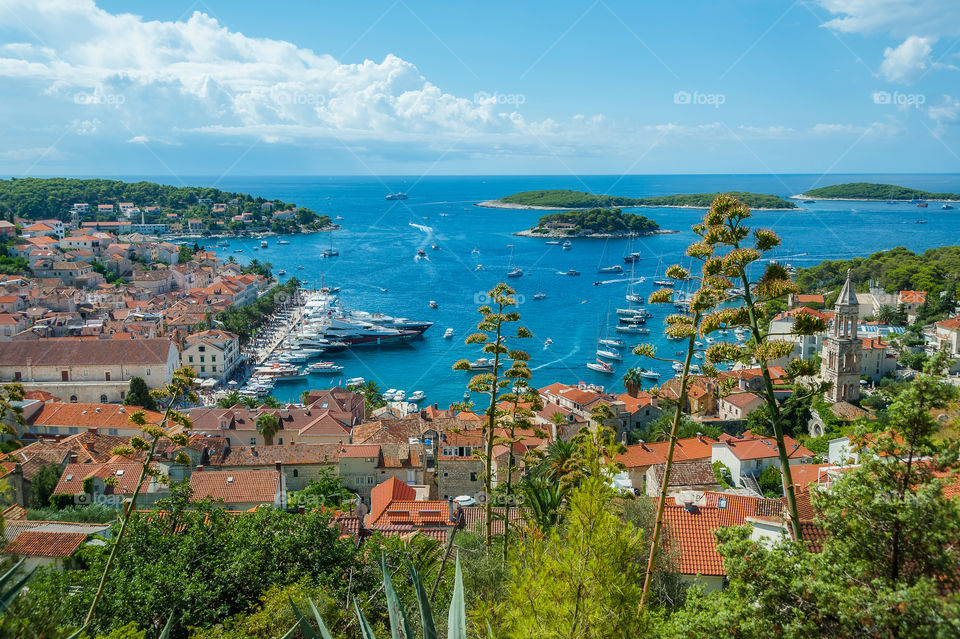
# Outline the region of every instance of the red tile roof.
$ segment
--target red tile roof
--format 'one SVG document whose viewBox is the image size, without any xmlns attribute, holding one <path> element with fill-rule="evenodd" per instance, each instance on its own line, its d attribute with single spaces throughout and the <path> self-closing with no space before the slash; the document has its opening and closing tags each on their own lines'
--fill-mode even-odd
<svg viewBox="0 0 960 639">
<path fill-rule="evenodd" d="M 74 553 L 86 539 L 88 535 L 84 533 L 59 532 L 26 530 L 22 532 L 4 549 L 4 553 L 25 556 L 54 557 L 68 557 Z"/>
<path fill-rule="evenodd" d="M 214 500 L 222 500 L 227 503 L 260 503 L 271 504 L 275 502 L 280 488 L 280 474 L 275 470 L 232 470 L 234 471 L 195 472 L 191 475 L 190 484 L 193 491 L 193 500 L 195 501 L 209 497 Z"/>
<path fill-rule="evenodd" d="M 627 446 L 627 451 L 616 459 L 629 468 L 643 467 L 666 462 L 669 442 L 664 442 L 652 442 Z M 712 455 L 712 444 L 717 441 L 707 436 L 678 439 L 674 455 L 674 460 L 685 460 L 710 459 Z"/>
<path fill-rule="evenodd" d="M 716 507 L 705 507 L 691 506 L 689 510 L 685 507 L 667 504 L 664 508 L 664 521 L 667 527 L 667 537 L 670 544 L 679 550 L 679 573 L 689 575 L 721 576 L 726 575 L 722 558 L 717 551 L 717 542 L 713 531 L 721 527 L 719 512 Z"/>
<path fill-rule="evenodd" d="M 363 444 L 359 445 L 345 445 L 340 448 L 340 458 L 379 458 L 380 448 L 379 444 Z"/>
<path fill-rule="evenodd" d="M 725 433 L 720 435 L 720 440 L 727 445 L 736 457 L 741 460 L 761 459 L 778 456 L 778 451 L 776 439 L 752 435 L 750 431 L 746 431 L 740 436 L 729 435 Z M 788 436 L 784 436 L 784 442 L 787 448 L 789 458 L 797 458 L 812 457 L 813 453 Z"/>
</svg>

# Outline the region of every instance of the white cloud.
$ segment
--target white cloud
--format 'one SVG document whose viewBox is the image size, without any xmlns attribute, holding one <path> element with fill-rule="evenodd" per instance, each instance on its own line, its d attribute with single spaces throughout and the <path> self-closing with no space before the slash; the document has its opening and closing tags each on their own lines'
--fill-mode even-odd
<svg viewBox="0 0 960 639">
<path fill-rule="evenodd" d="M 896 48 L 886 48 L 884 52 L 884 59 L 880 67 L 880 73 L 889 81 L 909 83 L 918 77 L 928 68 L 931 63 L 932 44 L 931 39 L 915 36 L 910 36 Z"/>
<path fill-rule="evenodd" d="M 913 35 L 936 38 L 960 34 L 960 4 L 955 0 L 818 0 L 819 4 L 837 17 L 826 22 L 824 26 L 842 32 L 863 34 L 888 33 L 900 39 Z"/>
<path fill-rule="evenodd" d="M 929 107 L 927 111 L 928 116 L 940 126 L 960 123 L 960 99 L 947 95 L 943 95 L 940 103 Z"/>
</svg>

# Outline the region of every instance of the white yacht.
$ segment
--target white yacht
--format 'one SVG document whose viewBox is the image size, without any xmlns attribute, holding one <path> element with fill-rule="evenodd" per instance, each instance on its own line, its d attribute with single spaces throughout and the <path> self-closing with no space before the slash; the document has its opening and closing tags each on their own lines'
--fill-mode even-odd
<svg viewBox="0 0 960 639">
<path fill-rule="evenodd" d="M 453 337 L 454 333 L 454 329 L 452 328 L 447 328 L 444 333 L 443 337 L 446 339 L 449 339 Z"/>
<path fill-rule="evenodd" d="M 596 352 L 597 356 L 603 358 L 613 360 L 623 360 L 622 356 L 619 352 L 608 350 L 598 349 Z"/>
<path fill-rule="evenodd" d="M 421 401 L 425 398 L 425 392 L 421 390 L 415 390 L 408 398 L 408 400 L 415 403 Z"/>
</svg>

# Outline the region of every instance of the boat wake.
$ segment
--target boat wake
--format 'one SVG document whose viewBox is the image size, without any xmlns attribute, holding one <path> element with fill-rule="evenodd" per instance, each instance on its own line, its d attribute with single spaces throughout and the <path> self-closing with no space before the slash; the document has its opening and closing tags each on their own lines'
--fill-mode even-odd
<svg viewBox="0 0 960 639">
<path fill-rule="evenodd" d="M 531 371 L 539 370 L 557 363 L 562 363 L 566 360 L 574 356 L 578 352 L 579 348 L 574 348 L 571 352 L 564 356 L 538 366 L 530 368 Z"/>
<path fill-rule="evenodd" d="M 420 224 L 416 224 L 409 221 L 408 225 L 426 233 L 432 233 L 433 229 L 432 227 Z"/>
</svg>

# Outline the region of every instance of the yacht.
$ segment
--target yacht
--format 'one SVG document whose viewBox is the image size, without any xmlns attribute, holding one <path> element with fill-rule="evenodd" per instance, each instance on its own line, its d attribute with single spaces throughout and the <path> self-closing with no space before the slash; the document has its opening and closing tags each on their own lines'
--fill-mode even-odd
<svg viewBox="0 0 960 639">
<path fill-rule="evenodd" d="M 542 291 L 538 291 L 533 295 L 533 299 L 536 300 L 541 300 L 546 298 L 547 297 L 546 293 Z"/>
<path fill-rule="evenodd" d="M 621 348 L 625 345 L 622 339 L 614 338 L 599 339 L 599 344 L 610 347 L 615 348 Z"/>
<path fill-rule="evenodd" d="M 493 371 L 494 363 L 493 359 L 487 358 L 479 358 L 469 363 L 470 370 L 486 370 Z"/>
<path fill-rule="evenodd" d="M 241 248 L 238 248 L 234 249 L 234 252 L 243 252 L 243 249 Z"/>
<path fill-rule="evenodd" d="M 563 242 L 562 247 L 563 250 L 570 250 L 572 247 L 572 243 L 568 240 Z"/>
<path fill-rule="evenodd" d="M 281 269 L 277 271 L 278 276 L 282 276 L 286 275 L 286 271 L 283 269 Z"/>
<path fill-rule="evenodd" d="M 289 245 L 290 243 L 289 241 L 281 239 L 277 241 L 277 244 L 282 245 Z"/>
<path fill-rule="evenodd" d="M 950 204 L 943 204 L 941 207 L 942 210 L 952 210 L 955 208 Z"/>
<path fill-rule="evenodd" d="M 660 373 L 651 370 L 645 369 L 641 369 L 640 373 L 641 377 L 654 380 L 658 380 L 660 377 Z"/>
<path fill-rule="evenodd" d="M 677 372 L 681 372 L 681 374 L 683 370 L 683 366 L 684 365 L 679 362 L 674 362 L 672 365 L 673 370 Z"/>
<path fill-rule="evenodd" d="M 632 264 L 637 262 L 640 258 L 640 252 L 631 252 L 623 258 L 625 263 Z"/>
<path fill-rule="evenodd" d="M 390 388 L 382 394 L 382 399 L 389 401 L 393 400 L 398 390 Z"/>
<path fill-rule="evenodd" d="M 398 390 L 394 395 L 394 401 L 403 401 L 406 399 L 406 395 L 405 391 L 401 390 Z"/>
<path fill-rule="evenodd" d="M 333 362 L 327 361 L 325 362 L 316 362 L 308 365 L 306 369 L 306 373 L 329 374 L 335 374 L 341 372 L 344 367 Z"/>
<path fill-rule="evenodd" d="M 623 360 L 622 355 L 618 352 L 612 350 L 608 350 L 598 349 L 595 354 L 599 357 L 612 360 Z"/>
<path fill-rule="evenodd" d="M 507 278 L 518 278 L 523 276 L 524 272 L 521 268 L 512 268 L 507 274 Z"/>
<path fill-rule="evenodd" d="M 329 248 L 321 251 L 321 258 L 328 258 L 338 256 L 339 254 L 337 249 Z"/>
<path fill-rule="evenodd" d="M 365 384 L 365 379 L 362 377 L 356 377 L 352 378 L 348 378 L 345 382 L 346 387 L 356 386 L 361 386 Z"/>
<path fill-rule="evenodd" d="M 337 221 L 340 221 L 344 219 L 343 216 L 339 215 L 338 215 L 333 218 Z"/>
<path fill-rule="evenodd" d="M 634 293 L 630 293 L 625 296 L 626 301 L 637 304 L 641 304 L 645 303 L 645 299 L 642 295 Z"/>
<path fill-rule="evenodd" d="M 654 279 L 653 281 L 656 285 L 665 287 L 669 287 L 671 288 L 675 286 L 675 281 L 667 278 L 661 279 Z"/>
<path fill-rule="evenodd" d="M 402 192 L 396 192 L 398 193 L 393 193 L 386 195 L 385 199 L 390 201 L 399 200 L 404 200 L 408 199 L 408 195 Z"/>
<path fill-rule="evenodd" d="M 559 245 L 561 244 L 559 240 L 549 240 L 545 242 L 545 244 L 550 245 Z"/>
<path fill-rule="evenodd" d="M 569 276 L 579 276 L 580 272 L 574 269 L 569 269 L 565 274 Z"/>
<path fill-rule="evenodd" d="M 623 333 L 638 334 L 650 334 L 650 329 L 642 327 L 638 325 L 634 324 L 628 324 L 626 325 L 619 325 L 615 327 L 615 331 Z"/>
<path fill-rule="evenodd" d="M 454 329 L 452 328 L 447 328 L 444 333 L 443 337 L 446 339 L 449 339 L 453 337 L 454 333 Z"/>
<path fill-rule="evenodd" d="M 261 240 L 260 244 L 260 248 L 268 248 L 268 244 L 267 240 Z"/>
<path fill-rule="evenodd" d="M 643 325 L 646 321 L 646 317 L 638 314 L 634 314 L 636 315 L 625 317 L 619 317 L 619 322 L 622 324 Z"/>
<path fill-rule="evenodd" d="M 415 403 L 421 401 L 425 398 L 425 392 L 421 390 L 416 390 L 408 397 L 408 401 Z"/>
<path fill-rule="evenodd" d="M 604 362 L 598 358 L 595 362 L 587 362 L 586 367 L 595 371 L 607 374 L 614 374 L 614 369 L 612 365 L 606 362 Z"/>
<path fill-rule="evenodd" d="M 302 379 L 307 375 L 298 367 L 288 363 L 275 362 L 271 364 L 257 367 L 253 370 L 257 375 L 266 376 L 271 378 L 275 381 L 280 381 Z"/>
<path fill-rule="evenodd" d="M 619 265 L 612 265 L 614 266 L 602 267 L 598 268 L 598 273 L 614 273 L 618 274 L 623 273 L 623 268 Z"/>
</svg>

